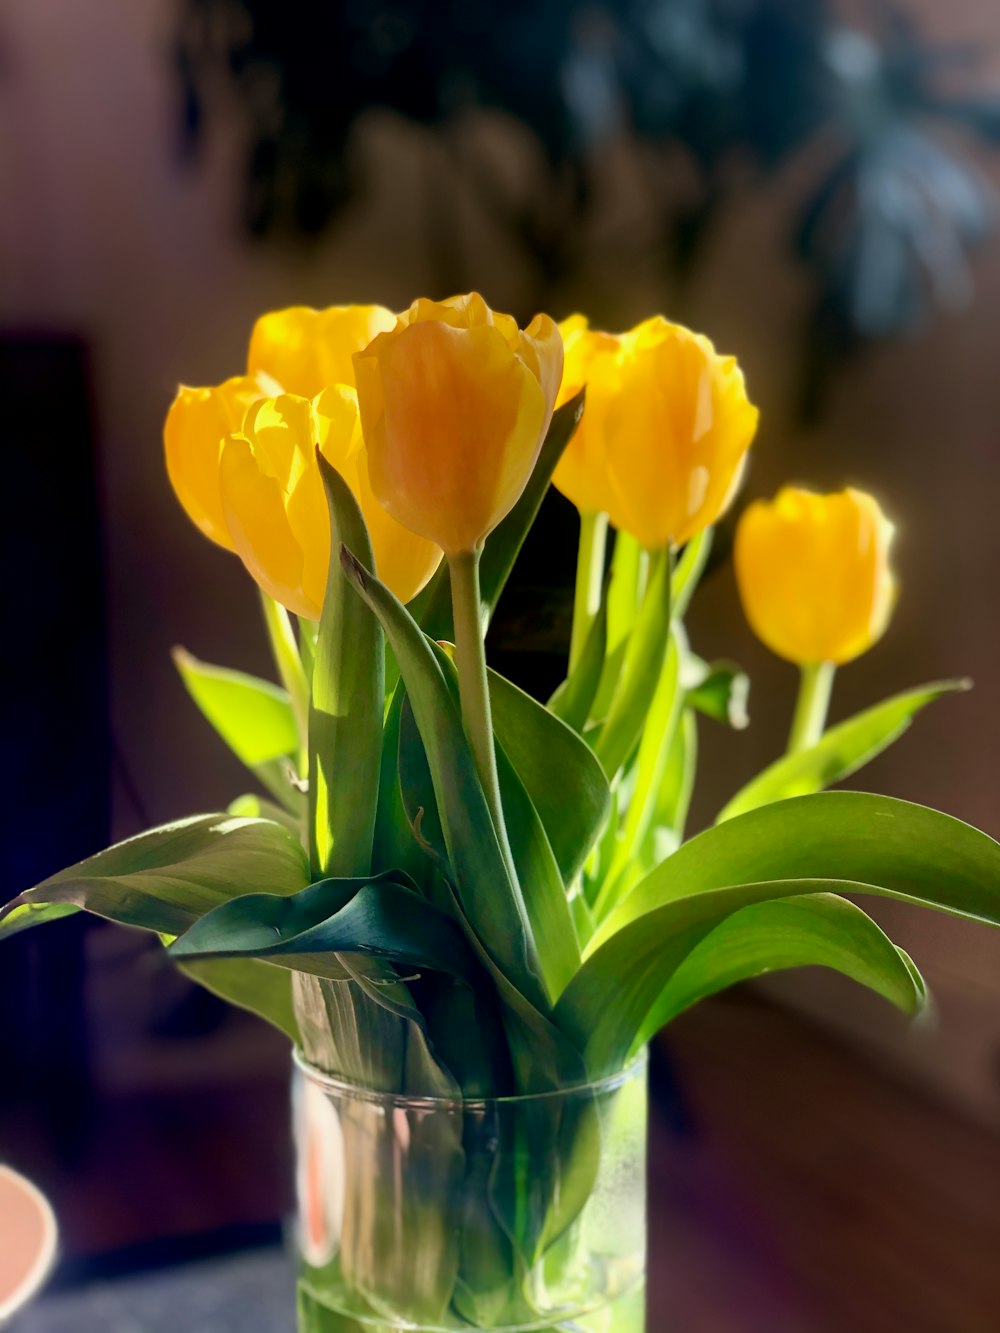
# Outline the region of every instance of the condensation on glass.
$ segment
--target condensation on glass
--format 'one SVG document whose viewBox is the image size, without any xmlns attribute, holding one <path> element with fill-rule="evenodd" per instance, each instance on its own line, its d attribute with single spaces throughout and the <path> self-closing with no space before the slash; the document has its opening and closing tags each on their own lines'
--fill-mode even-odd
<svg viewBox="0 0 1000 1333">
<path fill-rule="evenodd" d="M 535 1096 L 466 1101 L 384 1095 L 341 1084 L 297 1060 L 294 1094 L 297 1164 L 300 1333 L 441 1333 L 474 1329 L 511 1333 L 644 1333 L 646 1092 L 645 1054 L 616 1077 Z"/>
</svg>

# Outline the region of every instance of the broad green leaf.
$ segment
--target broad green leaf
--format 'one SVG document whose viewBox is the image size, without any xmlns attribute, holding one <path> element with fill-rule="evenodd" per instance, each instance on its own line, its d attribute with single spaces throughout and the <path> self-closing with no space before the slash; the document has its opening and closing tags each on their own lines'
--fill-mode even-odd
<svg viewBox="0 0 1000 1333">
<path fill-rule="evenodd" d="M 733 885 L 680 898 L 641 914 L 604 939 L 587 960 L 556 1006 L 556 1020 L 573 1039 L 584 1043 L 592 1077 L 613 1073 L 661 1025 L 661 996 L 687 959 L 716 929 L 746 909 L 773 902 L 841 891 L 880 893 L 880 886 L 849 880 L 810 878 L 791 878 Z M 853 944 L 844 940 L 840 920 L 828 930 L 831 942 L 824 965 L 848 964 L 849 972 L 913 1012 L 922 1000 L 909 965 L 873 924 L 852 916 Z M 826 926 L 813 929 L 815 954 Z M 662 1013 L 669 1016 L 670 1004 L 662 1001 Z M 844 946 L 839 952 L 832 943 L 838 940 Z"/>
<path fill-rule="evenodd" d="M 506 679 L 491 670 L 488 674 L 494 730 L 498 741 L 516 771 L 540 819 L 566 886 L 572 883 L 604 827 L 610 806 L 609 782 L 592 750 L 572 728 Z"/>
<path fill-rule="evenodd" d="M 581 655 L 572 672 L 553 694 L 547 705 L 549 710 L 577 732 L 582 734 L 595 701 L 607 652 L 607 598 L 605 597 L 589 629 Z"/>
<path fill-rule="evenodd" d="M 1000 921 L 1000 845 L 987 834 L 944 813 L 889 797 L 853 792 L 825 792 L 794 798 L 749 812 L 698 834 L 641 881 L 600 928 L 591 949 L 628 923 L 661 906 L 737 884 L 799 879 L 857 881 L 863 889 L 998 925 Z"/>
<path fill-rule="evenodd" d="M 238 758 L 250 768 L 278 759 L 289 759 L 297 753 L 298 739 L 294 716 L 287 692 L 279 686 L 239 671 L 202 662 L 182 648 L 175 648 L 172 654 L 173 660 L 190 695 L 202 713 Z"/>
<path fill-rule="evenodd" d="M 783 757 L 765 769 L 738 792 L 720 812 L 717 822 L 722 822 L 766 804 L 796 796 L 815 793 L 849 776 L 871 760 L 907 730 L 914 715 L 929 704 L 951 693 L 968 688 L 967 681 L 955 680 L 936 683 L 904 692 L 854 716 L 828 730 L 814 746 Z"/>
<path fill-rule="evenodd" d="M 541 971 L 521 891 L 513 877 L 498 840 L 458 710 L 431 643 L 393 595 L 345 550 L 341 555 L 346 575 L 383 627 L 396 655 L 430 768 L 454 886 L 473 933 L 514 987 L 540 1005 L 546 1005 Z"/>
<path fill-rule="evenodd" d="M 751 905 L 737 911 L 713 929 L 685 958 L 660 993 L 637 1040 L 642 1041 L 701 999 L 742 981 L 771 972 L 808 965 L 831 968 L 878 993 L 905 1012 L 914 1015 L 926 1003 L 926 989 L 916 969 L 870 917 L 851 901 L 833 894 L 823 893 Z"/>
<path fill-rule="evenodd" d="M 433 969 L 474 985 L 481 982 L 481 975 L 462 932 L 452 918 L 433 907 L 416 890 L 388 875 L 368 880 L 327 879 L 286 898 L 266 893 L 241 896 L 205 915 L 169 948 L 172 958 L 188 960 L 212 957 L 269 958 L 286 966 L 341 980 L 345 977 L 338 956 L 354 953 L 379 957 L 410 970 Z"/>
<path fill-rule="evenodd" d="M 293 1006 L 291 978 L 287 970 L 267 963 L 246 959 L 216 959 L 179 965 L 180 970 L 196 982 L 226 1001 L 258 1015 L 286 1034 L 296 1045 L 300 1044 L 301 1037 Z"/>
<path fill-rule="evenodd" d="M 532 474 L 517 503 L 490 535 L 485 544 L 479 570 L 481 599 L 487 618 L 491 616 L 508 579 L 525 538 L 535 520 L 549 486 L 554 469 L 575 431 L 583 413 L 584 395 L 582 391 L 555 411 Z M 452 640 L 454 636 L 449 584 L 446 569 L 443 563 L 428 591 L 411 607 L 414 617 L 430 638 Z"/>
<path fill-rule="evenodd" d="M 706 663 L 689 653 L 684 668 L 684 681 L 689 705 L 707 717 L 738 730 L 745 729 L 749 722 L 747 706 L 750 684 L 749 677 L 737 664 L 725 661 Z"/>
<path fill-rule="evenodd" d="M 256 889 L 291 895 L 306 885 L 309 879 L 306 856 L 297 839 L 284 827 L 272 821 L 215 814 L 183 820 L 137 835 L 58 873 L 17 897 L 0 910 L 0 936 L 82 909 L 116 922 L 172 936 L 182 934 L 200 916 L 233 897 Z"/>
<path fill-rule="evenodd" d="M 309 718 L 311 858 L 315 873 L 343 877 L 369 874 L 378 797 L 384 702 L 384 653 L 381 627 L 356 597 L 343 572 L 339 554 L 342 544 L 353 552 L 355 560 L 371 571 L 374 567 L 371 545 L 361 512 L 349 487 L 319 453 L 318 459 L 329 506 L 331 530 L 331 557 L 324 603 L 317 640 Z"/>
<path fill-rule="evenodd" d="M 671 625 L 670 603 L 671 571 L 669 553 L 665 551 L 658 554 L 654 562 L 649 583 L 633 630 L 628 640 L 618 684 L 594 748 L 608 778 L 612 780 L 630 755 L 640 736 L 661 675 L 667 651 Z"/>
</svg>

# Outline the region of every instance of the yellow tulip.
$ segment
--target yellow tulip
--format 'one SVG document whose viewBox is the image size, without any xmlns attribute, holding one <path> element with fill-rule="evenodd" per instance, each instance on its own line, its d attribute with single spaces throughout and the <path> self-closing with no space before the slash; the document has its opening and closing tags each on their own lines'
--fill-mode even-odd
<svg viewBox="0 0 1000 1333">
<path fill-rule="evenodd" d="M 511 316 L 493 313 L 477 293 L 438 302 L 419 299 L 385 332 L 354 357 L 356 381 L 373 488 L 378 499 L 400 523 L 443 548 L 447 556 L 473 552 L 516 503 L 534 467 L 551 416 L 562 371 L 562 340 L 554 321 L 541 314 L 522 332 Z"/>
<path fill-rule="evenodd" d="M 778 655 L 798 665 L 843 664 L 860 655 L 884 633 L 896 599 L 896 583 L 888 560 L 893 527 L 872 496 L 854 489 L 826 495 L 786 486 L 771 503 L 759 500 L 747 507 L 737 527 L 734 554 L 736 576 L 744 612 L 756 635 Z"/>
<path fill-rule="evenodd" d="M 316 445 L 347 482 L 359 503 L 371 537 L 377 572 L 403 601 L 410 600 L 428 580 L 442 558 L 440 550 L 400 526 L 375 500 L 370 486 L 355 391 L 347 385 L 333 385 L 312 400 L 288 394 L 256 401 L 247 412 L 241 433 L 228 436 L 223 445 L 219 478 L 221 503 L 232 545 L 253 577 L 269 595 L 300 616 L 318 620 L 322 608 L 330 556 L 330 533 L 327 503 L 314 451 Z"/>
<path fill-rule="evenodd" d="M 326 502 L 314 455 L 315 444 L 347 480 L 365 515 L 380 576 L 404 602 L 420 590 L 440 560 L 441 553 L 392 520 L 372 495 L 354 393 L 352 356 L 382 330 L 392 327 L 395 317 L 381 306 L 346 306 L 319 311 L 297 307 L 265 314 L 254 325 L 246 374 L 209 388 L 181 387 L 169 411 L 164 434 L 169 478 L 187 513 L 205 535 L 239 555 L 262 587 L 290 609 L 314 619 L 320 614 L 329 558 L 329 534 Z"/>
<path fill-rule="evenodd" d="M 586 386 L 587 392 L 585 410 L 578 426 L 562 455 L 553 474 L 553 484 L 583 513 L 605 512 L 608 504 L 609 478 L 603 428 L 607 405 L 613 394 L 616 370 L 615 359 L 622 342 L 618 336 L 591 329 L 585 316 L 575 315 L 560 323 L 559 328 L 563 338 L 565 362 L 562 382 L 557 399 L 557 407 L 568 401 Z"/>
<path fill-rule="evenodd" d="M 649 551 L 683 544 L 721 517 L 739 486 L 746 454 L 756 430 L 758 411 L 747 398 L 743 377 L 735 358 L 717 354 L 709 339 L 655 316 L 622 335 L 609 335 L 590 330 L 580 315 L 564 322 L 567 370 L 562 392 L 567 398 L 584 381 L 588 390 L 582 422 L 553 480 L 583 513 L 597 509 L 608 512 L 615 527 L 634 536 Z"/>
</svg>

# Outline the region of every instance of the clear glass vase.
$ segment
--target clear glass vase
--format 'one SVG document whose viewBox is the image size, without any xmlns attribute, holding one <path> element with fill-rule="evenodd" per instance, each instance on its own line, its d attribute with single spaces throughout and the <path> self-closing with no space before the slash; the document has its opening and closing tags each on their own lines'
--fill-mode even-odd
<svg viewBox="0 0 1000 1333">
<path fill-rule="evenodd" d="M 294 1098 L 298 1185 L 299 1333 L 442 1333 L 474 1329 L 510 1333 L 638 1333 L 644 1331 L 646 1088 L 646 1054 L 616 1077 L 538 1095 L 464 1101 L 379 1094 L 338 1082 L 297 1059 Z"/>
</svg>

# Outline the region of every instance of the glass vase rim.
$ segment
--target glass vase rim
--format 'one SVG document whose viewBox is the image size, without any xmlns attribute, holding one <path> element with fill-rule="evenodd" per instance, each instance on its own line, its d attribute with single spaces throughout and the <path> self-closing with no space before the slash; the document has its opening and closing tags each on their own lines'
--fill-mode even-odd
<svg viewBox="0 0 1000 1333">
<path fill-rule="evenodd" d="M 335 1075 L 328 1074 L 310 1063 L 297 1045 L 292 1047 L 293 1064 L 306 1079 L 328 1091 L 358 1100 L 404 1108 L 425 1110 L 458 1109 L 465 1112 L 504 1106 L 514 1106 L 586 1094 L 613 1092 L 644 1072 L 648 1065 L 648 1050 L 645 1045 L 620 1071 L 595 1079 L 587 1079 L 539 1092 L 519 1093 L 485 1097 L 441 1096 L 388 1092 L 367 1088 Z"/>
</svg>

